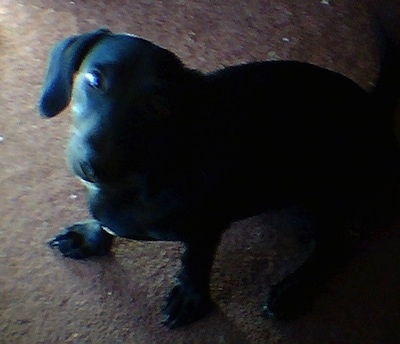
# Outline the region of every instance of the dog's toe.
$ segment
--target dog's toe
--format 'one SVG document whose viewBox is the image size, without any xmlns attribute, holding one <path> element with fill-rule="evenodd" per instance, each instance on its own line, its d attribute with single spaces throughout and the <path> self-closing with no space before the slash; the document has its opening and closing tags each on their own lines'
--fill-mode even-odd
<svg viewBox="0 0 400 344">
<path fill-rule="evenodd" d="M 67 229 L 63 230 L 60 234 L 51 239 L 48 243 L 51 247 L 55 247 L 59 249 L 59 250 L 64 256 L 79 259 L 85 258 L 87 255 L 87 248 L 83 244 L 83 237 L 79 234 L 75 232 L 71 231 L 67 228 Z"/>
</svg>

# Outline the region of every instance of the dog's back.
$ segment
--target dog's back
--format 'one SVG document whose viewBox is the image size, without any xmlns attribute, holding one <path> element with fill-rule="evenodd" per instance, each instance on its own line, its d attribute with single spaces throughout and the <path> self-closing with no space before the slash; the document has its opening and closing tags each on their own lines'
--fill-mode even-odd
<svg viewBox="0 0 400 344">
<path fill-rule="evenodd" d="M 305 63 L 286 61 L 264 62 L 227 68 L 208 75 L 209 93 L 202 100 L 203 117 L 208 146 L 212 146 L 205 157 L 210 173 L 217 181 L 213 186 L 216 197 L 222 193 L 224 205 L 231 204 L 232 214 L 249 215 L 246 211 L 255 212 L 296 203 L 317 203 L 328 198 L 345 198 L 345 194 L 354 196 L 367 193 L 367 185 L 372 187 L 372 181 L 382 180 L 394 162 L 392 145 L 393 136 L 387 116 L 377 114 L 373 97 L 351 80 L 337 73 Z"/>
</svg>

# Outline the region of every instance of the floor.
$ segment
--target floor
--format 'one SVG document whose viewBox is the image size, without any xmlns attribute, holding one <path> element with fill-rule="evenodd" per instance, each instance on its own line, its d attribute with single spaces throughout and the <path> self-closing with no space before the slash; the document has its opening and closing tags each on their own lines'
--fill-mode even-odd
<svg viewBox="0 0 400 344">
<path fill-rule="evenodd" d="M 58 40 L 70 35 L 106 26 L 115 31 L 130 32 L 148 39 L 173 51 L 190 67 L 206 71 L 238 63 L 260 60 L 287 59 L 306 61 L 343 73 L 368 90 L 377 76 L 377 54 L 374 37 L 369 24 L 369 14 L 374 1 L 333 0 L 211 1 L 152 0 L 68 1 L 46 0 L 0 0 L 0 312 L 0 343 L 291 343 L 400 343 L 400 266 L 399 239 L 400 216 L 382 225 L 377 236 L 362 245 L 354 260 L 331 281 L 327 290 L 316 302 L 313 312 L 296 321 L 281 323 L 259 317 L 268 286 L 289 272 L 305 255 L 305 245 L 295 232 L 302 219 L 295 209 L 273 212 L 234 224 L 224 237 L 216 258 L 211 285 L 212 295 L 217 307 L 207 318 L 187 328 L 171 331 L 161 324 L 161 305 L 179 267 L 179 258 L 182 248 L 178 243 L 145 243 L 118 239 L 110 257 L 78 261 L 63 258 L 45 245 L 46 240 L 67 224 L 87 217 L 84 189 L 70 174 L 65 165 L 64 154 L 69 128 L 69 112 L 50 120 L 39 119 L 36 105 L 49 49 Z M 380 1 L 385 7 L 390 1 Z"/>
</svg>

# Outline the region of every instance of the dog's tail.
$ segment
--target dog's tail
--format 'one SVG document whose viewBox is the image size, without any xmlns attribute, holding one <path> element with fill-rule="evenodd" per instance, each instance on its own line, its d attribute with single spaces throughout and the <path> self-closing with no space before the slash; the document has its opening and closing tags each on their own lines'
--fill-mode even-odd
<svg viewBox="0 0 400 344">
<path fill-rule="evenodd" d="M 380 68 L 377 81 L 373 90 L 372 95 L 374 103 L 378 108 L 380 113 L 393 117 L 400 99 L 400 22 L 398 17 L 396 21 L 390 18 L 384 19 L 382 15 L 376 14 L 373 19 L 373 26 L 376 33 L 380 57 Z"/>
</svg>

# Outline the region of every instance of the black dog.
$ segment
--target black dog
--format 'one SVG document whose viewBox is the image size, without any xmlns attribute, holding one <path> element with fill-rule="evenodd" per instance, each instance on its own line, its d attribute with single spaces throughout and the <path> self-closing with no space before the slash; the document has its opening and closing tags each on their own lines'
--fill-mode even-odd
<svg viewBox="0 0 400 344">
<path fill-rule="evenodd" d="M 314 293 L 340 259 L 342 253 L 336 245 L 337 232 L 347 212 L 379 193 L 380 185 L 396 168 L 391 117 L 395 107 L 395 90 L 398 85 L 390 70 L 395 64 L 390 52 L 385 54 L 377 87 L 369 94 L 345 76 L 305 63 L 287 61 L 252 63 L 223 69 L 206 75 L 186 68 L 174 54 L 141 38 L 125 34 L 115 34 L 103 29 L 89 33 L 70 37 L 58 43 L 52 51 L 39 106 L 42 116 L 51 117 L 62 111 L 71 101 L 73 117 L 72 135 L 68 151 L 68 158 L 71 169 L 87 186 L 89 207 L 94 220 L 70 226 L 50 241 L 51 246 L 56 246 L 66 257 L 79 258 L 106 254 L 110 249 L 114 235 L 136 240 L 181 240 L 186 246 L 177 283 L 169 294 L 164 312 L 167 326 L 175 327 L 194 321 L 208 312 L 212 304 L 209 293 L 209 283 L 214 254 L 223 231 L 234 221 L 259 214 L 272 208 L 300 205 L 315 210 L 316 244 L 313 254 L 296 272 L 271 288 L 264 311 L 266 315 L 288 318 L 298 315 L 306 309 Z"/>
</svg>

